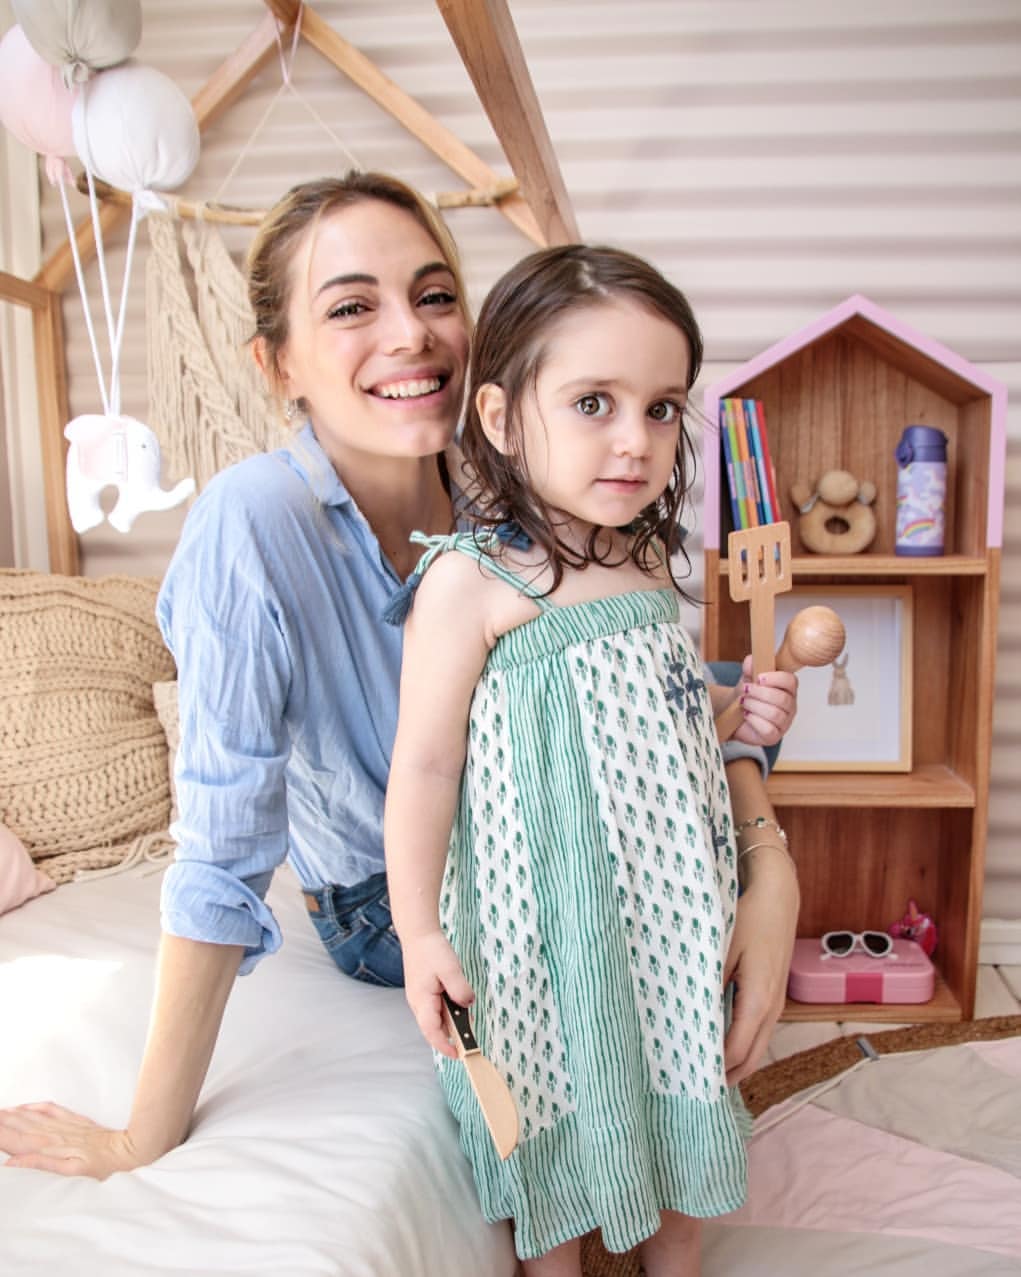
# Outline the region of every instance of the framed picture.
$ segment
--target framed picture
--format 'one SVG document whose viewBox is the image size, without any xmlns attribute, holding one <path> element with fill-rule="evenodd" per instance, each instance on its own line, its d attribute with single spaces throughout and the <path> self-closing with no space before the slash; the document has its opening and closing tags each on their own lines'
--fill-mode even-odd
<svg viewBox="0 0 1021 1277">
<path fill-rule="evenodd" d="M 911 767 L 912 679 L 912 591 L 909 585 L 800 586 L 776 597 L 776 644 L 778 648 L 788 625 L 799 610 L 816 605 L 832 607 L 845 626 L 846 640 L 842 653 L 829 665 L 799 670 L 798 710 L 793 725 L 785 736 L 776 771 L 909 771 Z"/>
</svg>

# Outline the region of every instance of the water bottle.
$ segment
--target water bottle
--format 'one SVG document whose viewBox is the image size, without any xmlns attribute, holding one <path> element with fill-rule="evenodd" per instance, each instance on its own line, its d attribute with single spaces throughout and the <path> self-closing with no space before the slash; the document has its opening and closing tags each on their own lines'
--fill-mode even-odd
<svg viewBox="0 0 1021 1277">
<path fill-rule="evenodd" d="M 947 436 L 939 429 L 913 423 L 905 428 L 895 451 L 898 469 L 895 546 L 895 554 L 905 556 L 931 556 L 944 554 L 944 507 L 946 487 Z"/>
</svg>

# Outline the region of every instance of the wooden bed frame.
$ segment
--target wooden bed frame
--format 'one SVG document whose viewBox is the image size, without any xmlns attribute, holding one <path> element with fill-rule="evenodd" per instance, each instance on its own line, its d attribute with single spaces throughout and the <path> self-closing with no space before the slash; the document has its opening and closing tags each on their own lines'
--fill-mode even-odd
<svg viewBox="0 0 1021 1277">
<path fill-rule="evenodd" d="M 516 189 L 495 201 L 501 213 L 539 247 L 579 239 L 574 216 L 506 0 L 436 0 L 439 9 L 516 178 Z M 226 112 L 276 51 L 278 34 L 292 30 L 301 14 L 300 36 L 383 107 L 473 188 L 499 188 L 501 178 L 479 157 L 437 121 L 320 17 L 310 4 L 294 0 L 264 0 L 269 11 L 242 44 L 217 69 L 191 101 L 200 131 Z M 74 277 L 73 254 L 67 241 L 52 254 L 32 281 L 0 271 L 0 301 L 26 307 L 32 312 L 50 571 L 74 576 L 79 571 L 79 544 L 68 515 L 65 493 L 66 442 L 62 433 L 69 417 L 61 299 Z M 112 201 L 101 208 L 100 222 L 104 236 L 128 220 L 129 207 Z M 91 260 L 96 246 L 90 217 L 77 225 L 75 233 L 82 262 Z"/>
</svg>

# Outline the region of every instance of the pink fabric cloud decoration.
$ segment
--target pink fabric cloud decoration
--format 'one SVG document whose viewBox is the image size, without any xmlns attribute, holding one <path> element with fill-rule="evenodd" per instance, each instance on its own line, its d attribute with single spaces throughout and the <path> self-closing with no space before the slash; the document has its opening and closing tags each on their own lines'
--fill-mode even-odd
<svg viewBox="0 0 1021 1277">
<path fill-rule="evenodd" d="M 37 869 L 24 845 L 11 830 L 0 824 L 0 914 L 14 909 L 36 896 L 54 890 L 56 883 Z"/>
<path fill-rule="evenodd" d="M 62 157 L 76 155 L 71 116 L 79 92 L 78 87 L 68 88 L 63 84 L 60 71 L 43 60 L 31 45 L 20 26 L 15 25 L 9 29 L 0 42 L 0 122 L 21 142 L 47 159 L 47 172 L 51 173 L 55 165 L 63 167 Z"/>
</svg>

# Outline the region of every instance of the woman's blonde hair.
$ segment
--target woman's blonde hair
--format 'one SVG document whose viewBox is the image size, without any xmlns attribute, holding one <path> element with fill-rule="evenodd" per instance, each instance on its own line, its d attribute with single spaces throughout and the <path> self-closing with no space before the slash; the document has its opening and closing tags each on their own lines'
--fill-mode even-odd
<svg viewBox="0 0 1021 1277">
<path fill-rule="evenodd" d="M 293 280 L 291 264 L 307 232 L 326 216 L 338 210 L 367 201 L 377 201 L 404 210 L 414 218 L 436 244 L 455 281 L 458 303 L 468 326 L 469 322 L 458 254 L 453 238 L 440 216 L 421 194 L 397 178 L 377 172 L 352 170 L 342 177 L 313 180 L 293 187 L 272 207 L 259 227 L 247 253 L 246 270 L 249 299 L 256 322 L 252 341 L 261 343 L 263 368 L 274 383 L 279 372 L 278 357 L 289 336 L 288 318 Z"/>
</svg>

